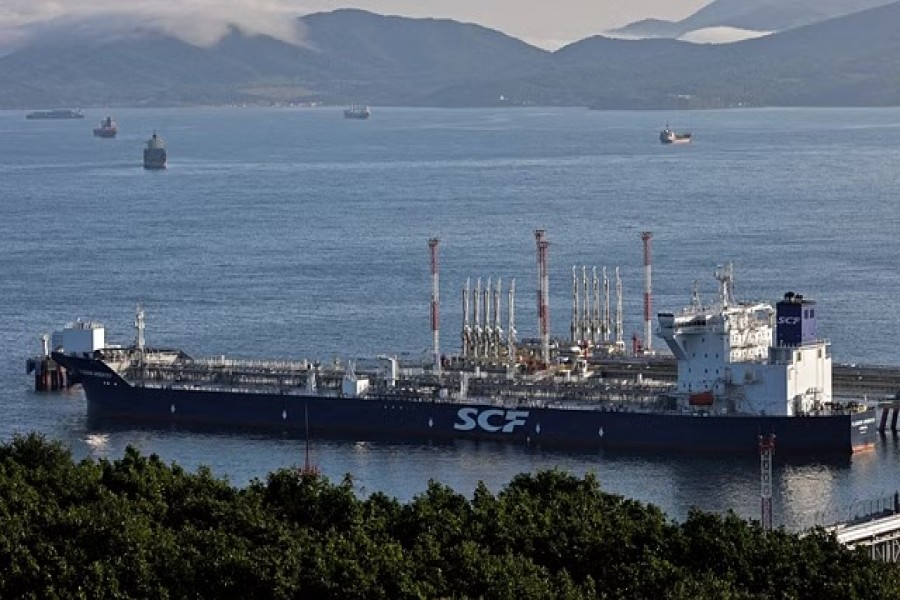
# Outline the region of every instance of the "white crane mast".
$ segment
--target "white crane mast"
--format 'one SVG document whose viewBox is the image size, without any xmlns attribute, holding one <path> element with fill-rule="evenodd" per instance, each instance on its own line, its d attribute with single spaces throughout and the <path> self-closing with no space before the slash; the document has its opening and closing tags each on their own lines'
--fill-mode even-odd
<svg viewBox="0 0 900 600">
<path fill-rule="evenodd" d="M 581 339 L 585 341 L 589 341 L 591 336 L 590 329 L 591 300 L 589 283 L 587 275 L 587 267 L 582 265 L 582 283 L 584 295 L 582 302 L 581 327 Z"/>
<path fill-rule="evenodd" d="M 481 356 L 481 349 L 483 336 L 482 331 L 481 300 L 482 295 L 481 278 L 477 278 L 474 293 L 474 333 L 473 338 L 474 356 L 476 357 Z"/>
<path fill-rule="evenodd" d="M 600 336 L 602 329 L 600 315 L 600 283 L 598 277 L 597 266 L 592 268 L 592 284 L 593 292 L 592 297 L 593 301 L 591 323 L 591 341 L 596 344 L 600 341 Z"/>
<path fill-rule="evenodd" d="M 576 272 L 576 268 L 573 264 L 572 271 L 572 306 L 571 335 L 572 341 L 577 343 L 579 339 L 579 289 Z"/>
<path fill-rule="evenodd" d="M 623 300 L 622 285 L 619 267 L 616 267 L 615 272 L 617 301 L 616 312 L 615 343 L 619 348 L 624 348 L 624 334 L 623 311 Z"/>
<path fill-rule="evenodd" d="M 499 358 L 501 354 L 503 332 L 501 324 L 501 305 L 502 283 L 501 278 L 498 276 L 493 294 L 494 310 L 494 319 L 492 345 L 492 352 L 494 357 Z"/>
<path fill-rule="evenodd" d="M 610 297 L 610 284 L 607 272 L 606 267 L 603 267 L 602 276 L 603 283 L 604 302 L 602 324 L 603 341 L 608 343 L 610 340 L 611 329 L 612 331 L 611 322 Z"/>
<path fill-rule="evenodd" d="M 470 318 L 470 278 L 467 277 L 465 285 L 462 291 L 463 312 L 462 352 L 464 357 L 470 356 L 472 341 L 472 330 Z"/>
<path fill-rule="evenodd" d="M 487 357 L 491 357 L 491 342 L 493 335 L 491 302 L 492 282 L 492 278 L 488 277 L 486 286 L 483 290 L 484 322 L 482 343 L 483 345 L 483 356 Z"/>
<path fill-rule="evenodd" d="M 145 314 L 142 307 L 139 303 L 136 308 L 134 327 L 135 325 L 135 348 L 141 353 L 143 353 L 145 346 Z"/>
<path fill-rule="evenodd" d="M 431 274 L 432 285 L 431 294 L 431 320 L 433 343 L 433 373 L 440 377 L 441 373 L 441 358 L 439 338 L 439 307 L 440 303 L 439 284 L 438 238 L 433 238 L 428 241 L 430 252 Z"/>
<path fill-rule="evenodd" d="M 515 279 L 511 279 L 508 295 L 508 320 L 507 343 L 508 360 L 511 368 L 514 368 L 516 364 L 516 340 L 515 317 Z"/>
</svg>

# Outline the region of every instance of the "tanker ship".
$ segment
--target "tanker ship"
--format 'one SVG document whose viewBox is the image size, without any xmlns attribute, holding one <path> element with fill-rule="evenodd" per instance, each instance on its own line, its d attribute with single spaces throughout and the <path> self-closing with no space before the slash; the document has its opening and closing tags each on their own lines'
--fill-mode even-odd
<svg viewBox="0 0 900 600">
<path fill-rule="evenodd" d="M 575 446 L 589 450 L 615 449 L 687 452 L 756 453 L 762 436 L 774 435 L 778 454 L 850 453 L 873 448 L 877 434 L 875 409 L 853 402 L 838 402 L 831 396 L 831 344 L 816 337 L 815 302 L 790 292 L 776 304 L 736 302 L 732 296 L 732 268 L 718 268 L 719 299 L 706 306 L 697 297 L 685 310 L 658 313 L 658 336 L 665 340 L 679 362 L 677 384 L 657 385 L 647 380 L 613 381 L 582 358 L 564 376 L 545 364 L 537 373 L 524 367 L 523 347 L 511 345 L 506 368 L 490 370 L 465 356 L 415 366 L 384 356 L 368 364 L 324 365 L 303 361 L 257 361 L 193 358 L 181 350 L 146 347 L 144 340 L 144 314 L 138 310 L 135 343 L 127 347 L 97 347 L 72 353 L 63 347 L 55 349 L 51 358 L 81 378 L 90 418 L 181 427 L 203 426 L 295 432 L 308 436 L 350 436 L 356 439 L 485 439 L 540 446 Z M 470 321 L 466 302 L 466 329 Z"/>
</svg>

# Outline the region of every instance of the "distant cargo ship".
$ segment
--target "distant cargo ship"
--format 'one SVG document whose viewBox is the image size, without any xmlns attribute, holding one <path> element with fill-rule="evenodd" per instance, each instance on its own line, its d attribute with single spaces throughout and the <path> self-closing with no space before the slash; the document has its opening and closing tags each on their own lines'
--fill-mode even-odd
<svg viewBox="0 0 900 600">
<path fill-rule="evenodd" d="M 164 142 L 160 136 L 154 131 L 151 137 L 146 143 L 143 153 L 143 165 L 145 169 L 165 169 L 167 162 L 167 154 Z"/>
<path fill-rule="evenodd" d="M 360 105 L 351 105 L 350 107 L 344 110 L 344 117 L 350 119 L 368 119 L 371 114 L 371 110 L 368 106 Z"/>
<path fill-rule="evenodd" d="M 116 136 L 118 131 L 117 125 L 110 115 L 108 116 L 100 122 L 99 126 L 93 129 L 93 135 L 97 137 L 106 138 L 112 138 Z"/>
<path fill-rule="evenodd" d="M 659 313 L 659 332 L 678 359 L 678 386 L 632 402 L 624 396 L 627 386 L 607 393 L 611 386 L 588 387 L 603 375 L 588 372 L 578 388 L 575 381 L 562 385 L 554 381 L 552 366 L 544 378 L 531 378 L 514 364 L 508 372 L 492 374 L 452 360 L 439 377 L 421 365 L 401 368 L 396 359 L 382 357 L 382 366 L 368 370 L 319 365 L 305 361 L 243 361 L 224 358 L 195 359 L 180 351 L 145 348 L 142 311 L 137 312 L 135 345 L 78 353 L 64 348 L 52 354 L 52 359 L 81 378 L 87 399 L 88 417 L 186 426 L 215 426 L 372 437 L 486 439 L 524 444 L 576 446 L 593 450 L 606 449 L 756 453 L 761 435 L 776 435 L 779 454 L 847 453 L 874 447 L 877 435 L 876 410 L 857 403 L 840 403 L 831 398 L 831 345 L 815 336 L 815 303 L 790 293 L 774 307 L 765 303 L 738 303 L 731 297 L 731 267 L 716 271 L 721 285 L 719 301 L 706 307 L 698 302 L 677 313 Z"/>
<path fill-rule="evenodd" d="M 669 127 L 668 122 L 665 128 L 660 133 L 660 142 L 663 144 L 681 144 L 690 143 L 692 139 L 692 133 L 677 133 Z"/>
<path fill-rule="evenodd" d="M 27 114 L 26 119 L 82 119 L 86 116 L 81 111 L 69 109 L 55 109 L 57 110 L 41 111 L 35 111 Z"/>
</svg>

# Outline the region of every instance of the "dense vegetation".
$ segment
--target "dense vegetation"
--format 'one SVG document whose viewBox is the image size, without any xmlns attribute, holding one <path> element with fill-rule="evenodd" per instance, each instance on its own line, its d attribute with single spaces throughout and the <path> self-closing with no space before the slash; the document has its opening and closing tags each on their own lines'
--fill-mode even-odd
<svg viewBox="0 0 900 600">
<path fill-rule="evenodd" d="M 0 447 L 0 598 L 525 598 L 794 598 L 839 599 L 900 597 L 900 577 L 894 566 L 871 561 L 861 552 L 849 552 L 822 531 L 802 538 L 780 531 L 767 534 L 731 514 L 723 517 L 693 512 L 682 525 L 669 521 L 658 509 L 601 492 L 594 477 L 578 478 L 556 471 L 518 476 L 495 496 L 482 486 L 468 499 L 436 483 L 406 505 L 379 493 L 360 500 L 349 477 L 336 486 L 319 476 L 281 470 L 244 488 L 234 488 L 205 469 L 190 473 L 129 448 L 122 459 L 74 462 L 65 447 L 32 434 Z"/>
</svg>

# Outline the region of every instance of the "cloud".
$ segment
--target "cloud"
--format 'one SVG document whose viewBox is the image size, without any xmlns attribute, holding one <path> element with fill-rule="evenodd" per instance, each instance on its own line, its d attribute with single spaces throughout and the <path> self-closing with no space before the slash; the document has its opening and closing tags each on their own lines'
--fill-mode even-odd
<svg viewBox="0 0 900 600">
<path fill-rule="evenodd" d="M 762 31 L 743 29 L 724 26 L 700 29 L 691 31 L 679 37 L 678 40 L 700 44 L 724 44 L 761 37 L 774 33 L 770 31 Z"/>
<path fill-rule="evenodd" d="M 208 46 L 218 41 L 234 26 L 249 34 L 264 34 L 294 44 L 302 43 L 302 37 L 296 17 L 306 12 L 299 4 L 290 0 L 143 0 L 138 4 L 125 3 L 120 0 L 4 0 L 0 10 L 0 47 L 26 43 L 32 36 L 49 31 L 66 31 L 72 35 L 91 36 L 105 31 L 109 34 L 120 35 L 136 30 L 152 30 L 167 33 L 194 45 Z"/>
</svg>

